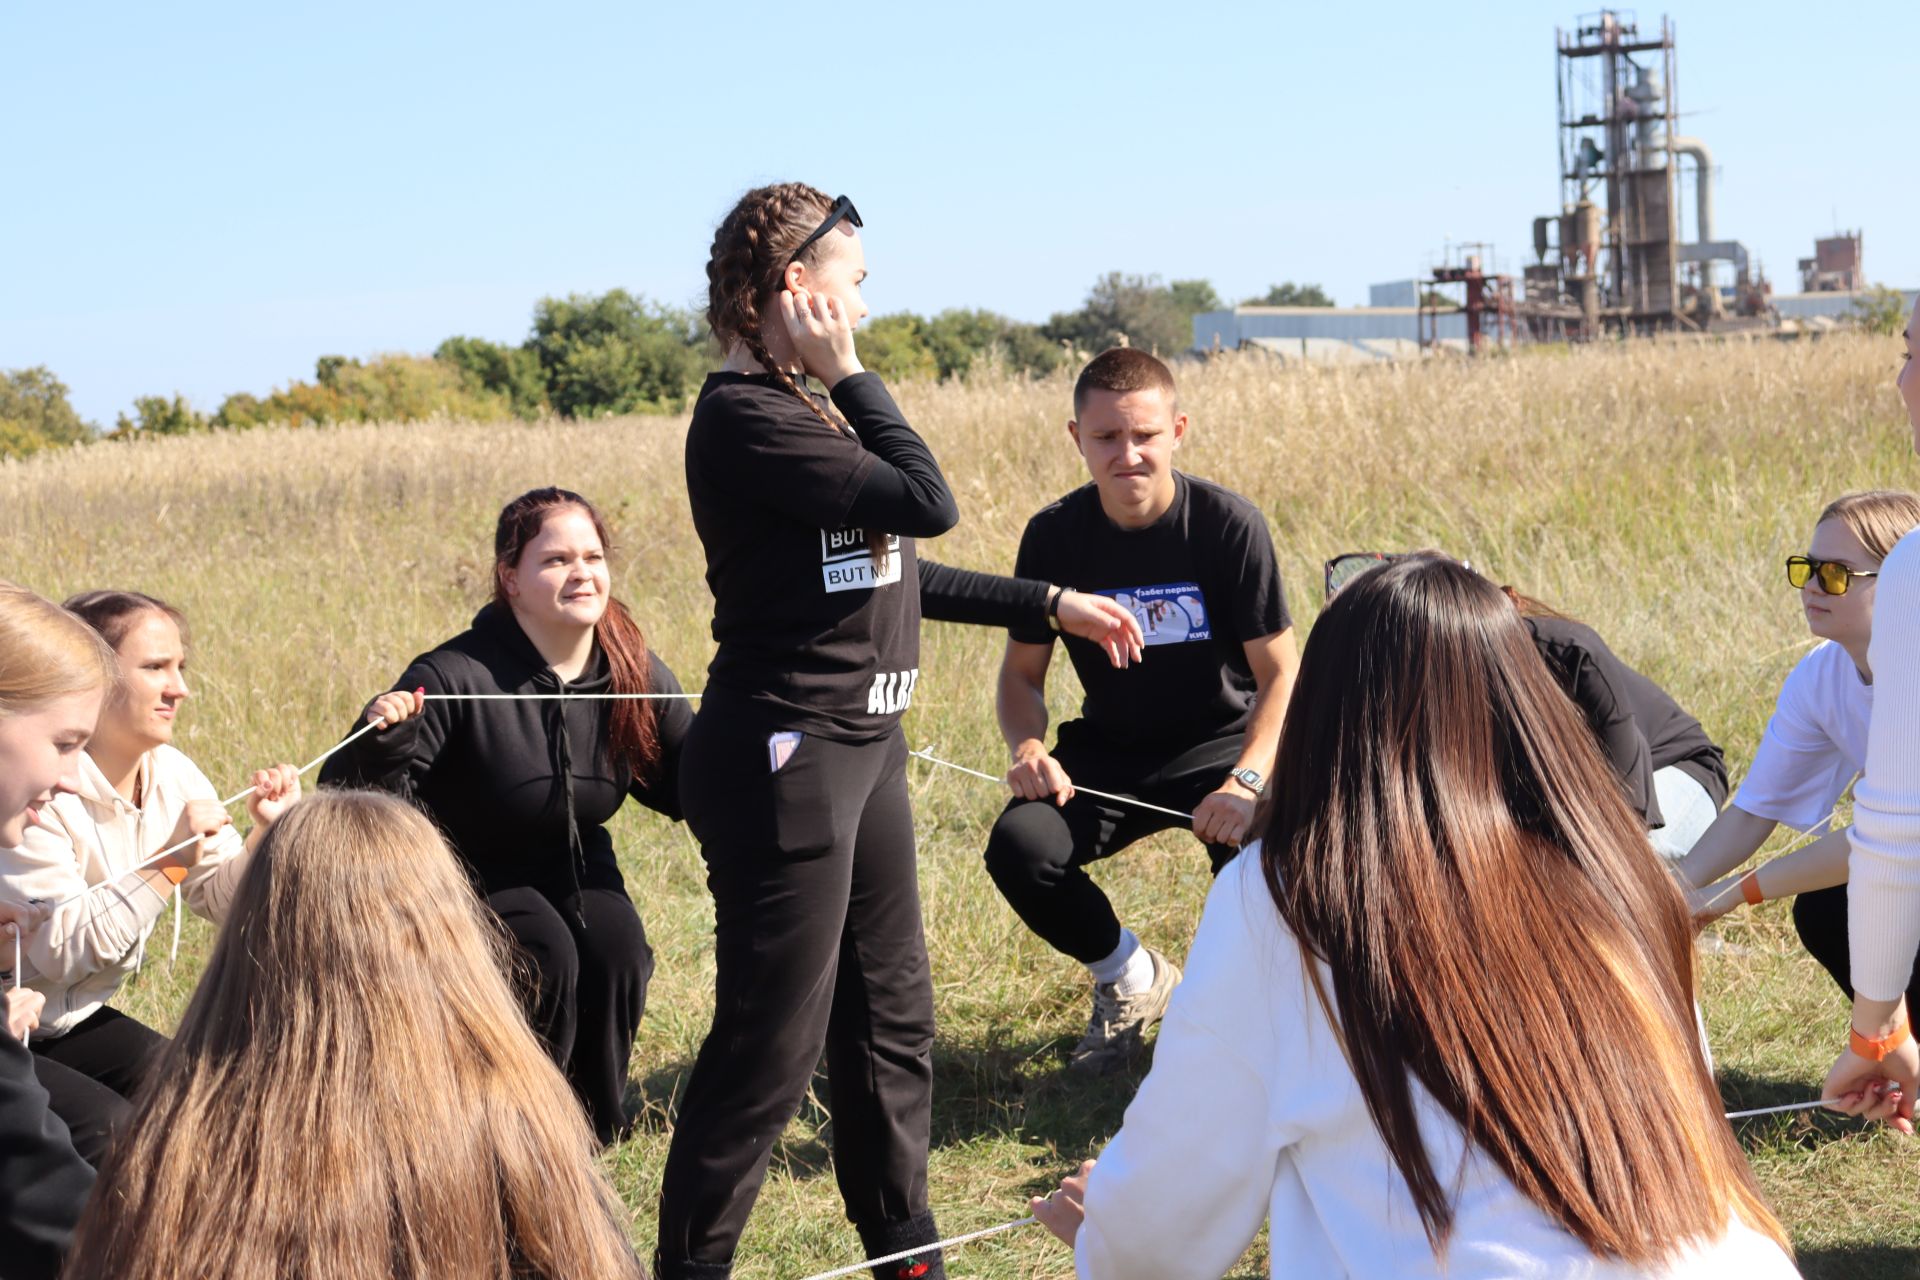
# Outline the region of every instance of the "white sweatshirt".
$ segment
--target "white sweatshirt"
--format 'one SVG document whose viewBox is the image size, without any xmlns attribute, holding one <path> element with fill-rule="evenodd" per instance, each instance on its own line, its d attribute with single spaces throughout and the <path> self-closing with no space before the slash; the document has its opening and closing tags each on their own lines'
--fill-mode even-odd
<svg viewBox="0 0 1920 1280">
<path fill-rule="evenodd" d="M 181 814 L 190 799 L 220 799 L 211 782 L 183 753 L 165 744 L 148 753 L 140 763 L 138 808 L 120 795 L 88 756 L 81 757 L 79 793 L 59 796 L 41 812 L 42 826 L 29 826 L 22 846 L 0 850 L 0 898 L 51 903 L 75 897 L 25 938 L 23 949 L 24 982 L 47 998 L 38 1035 L 53 1038 L 65 1033 L 105 1004 L 140 963 L 145 941 L 168 902 L 134 868 L 169 845 Z M 217 923 L 223 920 L 246 863 L 242 837 L 230 826 L 215 841 L 212 850 L 189 872 L 180 889 L 188 908 Z M 12 965 L 10 951 L 0 964 Z"/>
<path fill-rule="evenodd" d="M 1153 1066 L 1092 1174 L 1075 1254 L 1082 1280 L 1215 1280 L 1230 1270 L 1265 1221 L 1269 1222 L 1272 1276 L 1388 1280 L 1444 1276 L 1452 1280 L 1615 1280 L 1644 1276 L 1778 1280 L 1799 1274 L 1776 1243 L 1736 1222 L 1727 1233 L 1650 1274 L 1597 1258 L 1521 1193 L 1416 1081 L 1414 1101 L 1427 1151 L 1444 1184 L 1458 1168 L 1454 1229 L 1444 1269 L 1430 1249 L 1411 1195 L 1380 1138 L 1327 1016 L 1309 987 L 1301 951 L 1264 885 L 1257 841 L 1223 871 L 1211 892 L 1179 987 L 1159 1035 Z M 1606 1099 L 1584 1099 L 1573 1105 L 1608 1106 Z"/>
<path fill-rule="evenodd" d="M 1848 910 L 1851 978 L 1857 993 L 1873 1000 L 1894 1000 L 1905 992 L 1920 948 L 1920 536 L 1918 530 L 1903 537 L 1884 560 L 1877 585 L 1869 660 L 1876 687 L 1875 712 L 1869 730 L 1865 771 L 1856 788 L 1849 869 Z"/>
</svg>

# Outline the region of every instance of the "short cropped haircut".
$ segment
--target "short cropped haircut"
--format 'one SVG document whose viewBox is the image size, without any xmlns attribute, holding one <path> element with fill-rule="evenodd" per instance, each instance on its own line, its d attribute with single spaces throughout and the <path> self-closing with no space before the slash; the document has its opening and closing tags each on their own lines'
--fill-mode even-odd
<svg viewBox="0 0 1920 1280">
<path fill-rule="evenodd" d="M 1076 417 L 1082 412 L 1087 392 L 1097 390 L 1124 393 L 1148 390 L 1162 390 L 1171 404 L 1177 395 L 1174 378 L 1166 364 L 1148 352 L 1133 348 L 1109 348 L 1092 359 L 1080 373 L 1075 383 L 1073 397 Z"/>
</svg>

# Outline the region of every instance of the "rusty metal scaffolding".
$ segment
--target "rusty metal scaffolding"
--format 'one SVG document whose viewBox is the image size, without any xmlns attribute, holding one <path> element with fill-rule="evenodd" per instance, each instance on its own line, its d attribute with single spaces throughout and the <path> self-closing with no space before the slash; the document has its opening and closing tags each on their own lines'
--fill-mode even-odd
<svg viewBox="0 0 1920 1280">
<path fill-rule="evenodd" d="M 1663 17 L 1657 33 L 1643 36 L 1631 11 L 1605 10 L 1580 19 L 1572 31 L 1556 31 L 1562 212 L 1558 221 L 1559 297 L 1542 311 L 1577 335 L 1591 338 L 1607 330 L 1654 331 L 1676 327 L 1680 304 L 1675 166 L 1669 163 L 1665 142 L 1677 132 L 1675 28 Z M 1536 228 L 1536 247 L 1544 251 L 1544 231 Z"/>
</svg>

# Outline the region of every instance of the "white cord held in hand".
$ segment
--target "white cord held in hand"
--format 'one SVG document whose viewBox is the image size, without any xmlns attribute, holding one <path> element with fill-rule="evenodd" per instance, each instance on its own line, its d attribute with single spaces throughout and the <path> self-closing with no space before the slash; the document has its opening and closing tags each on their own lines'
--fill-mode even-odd
<svg viewBox="0 0 1920 1280">
<path fill-rule="evenodd" d="M 1839 1101 L 1839 1099 L 1819 1099 L 1814 1101 L 1731 1112 L 1724 1114 L 1727 1120 L 1741 1119 L 1781 1113 L 1794 1112 L 1826 1107 Z"/>
<path fill-rule="evenodd" d="M 367 724 L 296 770 L 296 776 L 307 774 L 335 754 L 366 734 L 384 726 L 385 720 L 376 720 Z M 170 856 L 193 845 L 203 837 L 194 835 L 151 856 L 128 870 L 133 871 L 149 870 Z M 99 886 L 95 885 L 76 895 L 48 904 L 49 911 L 58 909 L 84 898 Z M 222 808 L 230 807 L 252 795 L 256 789 L 251 786 L 219 802 Z"/>
<path fill-rule="evenodd" d="M 1085 794 L 1169 815 L 1191 822 L 1193 818 L 1192 814 L 1153 804 L 1134 797 L 1100 791 L 1074 784 L 1073 789 L 1077 794 Z M 932 748 L 928 747 L 908 754 L 933 764 L 1005 786 L 1005 777 L 990 774 L 938 758 L 931 754 Z"/>
<path fill-rule="evenodd" d="M 1001 1224 L 963 1235 L 901 1251 L 890 1255 L 868 1259 L 848 1266 L 807 1277 L 804 1280 L 833 1280 L 893 1262 L 902 1261 L 935 1251 L 948 1249 L 997 1234 L 1037 1223 L 1037 1218 L 1029 1216 L 1019 1220 Z"/>
</svg>

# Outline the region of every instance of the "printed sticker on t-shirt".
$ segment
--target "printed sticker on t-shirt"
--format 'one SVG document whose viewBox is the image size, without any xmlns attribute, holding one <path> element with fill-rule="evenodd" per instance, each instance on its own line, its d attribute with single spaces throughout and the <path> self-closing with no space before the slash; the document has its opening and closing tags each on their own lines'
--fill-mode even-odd
<svg viewBox="0 0 1920 1280">
<path fill-rule="evenodd" d="M 867 548 L 866 532 L 858 527 L 821 532 L 823 585 L 826 592 L 870 589 L 900 582 L 901 573 L 900 538 L 895 535 L 886 535 L 885 568 L 877 572 L 873 557 Z"/>
<path fill-rule="evenodd" d="M 1203 594 L 1197 582 L 1186 582 L 1100 591 L 1133 613 L 1140 625 L 1146 645 L 1164 645 L 1210 640 L 1211 631 Z"/>
<path fill-rule="evenodd" d="M 874 715 L 899 713 L 907 709 L 910 704 L 913 690 L 920 673 L 918 668 L 903 671 L 875 673 L 869 693 L 868 713 Z"/>
</svg>

